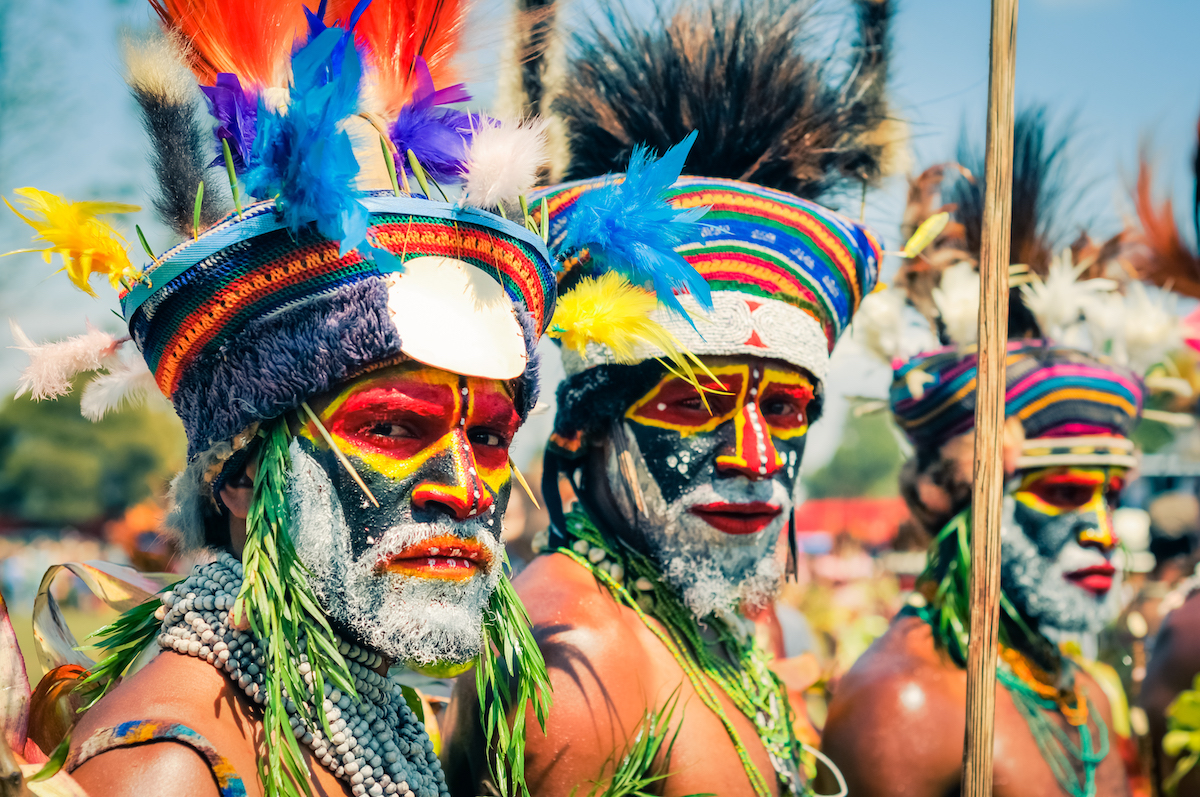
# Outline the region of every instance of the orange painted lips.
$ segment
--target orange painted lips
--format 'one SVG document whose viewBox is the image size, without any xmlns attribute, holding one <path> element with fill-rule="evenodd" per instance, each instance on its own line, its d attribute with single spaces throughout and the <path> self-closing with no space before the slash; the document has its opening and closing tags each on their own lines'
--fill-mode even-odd
<svg viewBox="0 0 1200 797">
<path fill-rule="evenodd" d="M 489 551 L 475 539 L 464 539 L 450 535 L 443 535 L 416 544 L 380 561 L 376 569 L 407 576 L 455 581 L 467 581 L 479 571 L 487 572 L 492 564 L 492 557 Z"/>
</svg>

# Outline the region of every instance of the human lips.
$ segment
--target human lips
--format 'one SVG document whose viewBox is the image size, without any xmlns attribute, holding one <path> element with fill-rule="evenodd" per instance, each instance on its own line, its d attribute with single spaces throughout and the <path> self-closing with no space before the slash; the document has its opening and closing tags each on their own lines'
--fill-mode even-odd
<svg viewBox="0 0 1200 797">
<path fill-rule="evenodd" d="M 755 533 L 762 530 L 782 512 L 778 505 L 762 502 L 739 503 L 741 504 L 720 502 L 694 506 L 689 511 L 724 533 L 738 535 Z"/>
<path fill-rule="evenodd" d="M 467 581 L 481 570 L 485 572 L 490 568 L 492 561 L 491 553 L 476 540 L 444 535 L 417 543 L 391 555 L 382 558 L 376 567 L 380 570 L 413 577 L 459 581 Z"/>
<path fill-rule="evenodd" d="M 1113 565 L 1107 562 L 1102 564 L 1095 565 L 1065 574 L 1065 578 L 1097 596 L 1102 596 L 1111 589 L 1116 571 Z"/>
</svg>

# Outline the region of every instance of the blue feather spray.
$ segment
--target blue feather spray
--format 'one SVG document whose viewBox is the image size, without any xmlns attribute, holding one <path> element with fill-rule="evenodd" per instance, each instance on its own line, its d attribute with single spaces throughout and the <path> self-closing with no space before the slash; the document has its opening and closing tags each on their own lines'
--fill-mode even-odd
<svg viewBox="0 0 1200 797">
<path fill-rule="evenodd" d="M 342 255 L 365 242 L 369 215 L 355 186 L 358 165 L 349 136 L 341 126 L 343 120 L 357 112 L 362 65 L 352 38 L 341 28 L 330 27 L 318 34 L 296 52 L 292 60 L 293 81 L 287 108 L 280 112 L 266 108 L 260 98 L 257 131 L 249 170 L 245 176 L 246 191 L 259 198 L 275 197 L 285 222 L 294 233 L 313 219 L 322 235 L 339 242 Z"/>
<path fill-rule="evenodd" d="M 644 146 L 635 148 L 623 181 L 611 179 L 608 184 L 581 196 L 565 232 L 560 251 L 566 253 L 589 250 L 592 275 L 608 271 L 621 272 L 635 285 L 652 284 L 659 302 L 688 319 L 687 313 L 675 295 L 676 290 L 690 292 L 705 310 L 713 306 L 707 281 L 674 249 L 698 231 L 700 219 L 709 208 L 698 208 L 681 211 L 671 206 L 662 196 L 678 179 L 697 134 L 693 132 L 655 161 Z"/>
</svg>

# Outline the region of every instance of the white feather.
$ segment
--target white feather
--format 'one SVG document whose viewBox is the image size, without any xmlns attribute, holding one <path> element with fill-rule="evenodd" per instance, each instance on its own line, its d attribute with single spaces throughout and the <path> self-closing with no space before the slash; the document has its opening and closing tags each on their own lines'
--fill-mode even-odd
<svg viewBox="0 0 1200 797">
<path fill-rule="evenodd" d="M 536 183 L 539 171 L 548 161 L 547 121 L 543 119 L 532 119 L 521 121 L 483 119 L 473 133 L 466 161 L 463 201 L 466 205 L 483 208 L 490 208 L 516 203 L 519 197 L 529 192 Z"/>
<path fill-rule="evenodd" d="M 1179 319 L 1175 311 L 1174 295 L 1164 291 L 1158 300 L 1151 298 L 1144 285 L 1136 281 L 1131 281 L 1127 288 L 1124 334 L 1128 365 L 1138 373 L 1143 374 L 1164 359 L 1170 351 L 1183 345 Z"/>
<path fill-rule="evenodd" d="M 878 358 L 889 365 L 902 356 L 903 350 L 905 294 L 902 290 L 891 289 L 871 293 L 863 299 L 853 321 L 852 336 Z"/>
<path fill-rule="evenodd" d="M 141 405 L 150 396 L 158 392 L 154 377 L 141 356 L 134 356 L 132 362 L 118 361 L 110 366 L 108 372 L 91 380 L 84 389 L 81 398 L 81 414 L 92 421 L 99 421 L 109 412 L 120 409 L 127 401 L 131 407 Z"/>
<path fill-rule="evenodd" d="M 961 345 L 976 343 L 978 338 L 978 322 L 980 283 L 979 275 L 971 263 L 964 261 L 944 270 L 938 287 L 932 290 L 932 298 L 938 310 L 947 334 L 954 343 Z"/>
<path fill-rule="evenodd" d="M 1058 256 L 1053 258 L 1044 281 L 1035 276 L 1034 282 L 1021 286 L 1020 290 L 1025 304 L 1037 321 L 1043 337 L 1064 345 L 1082 347 L 1087 343 L 1082 339 L 1085 309 L 1099 297 L 1114 290 L 1117 286 L 1112 280 L 1102 279 L 1077 280 L 1084 267 L 1076 267 L 1073 263 L 1070 249 L 1066 249 Z"/>
<path fill-rule="evenodd" d="M 16 346 L 11 347 L 28 353 L 31 363 L 22 371 L 16 393 L 18 397 L 28 393 L 36 400 L 65 396 L 71 392 L 71 382 L 79 373 L 93 371 L 115 362 L 117 348 L 124 341 L 90 326 L 87 333 L 54 343 L 35 344 L 14 321 L 9 322 Z"/>
</svg>

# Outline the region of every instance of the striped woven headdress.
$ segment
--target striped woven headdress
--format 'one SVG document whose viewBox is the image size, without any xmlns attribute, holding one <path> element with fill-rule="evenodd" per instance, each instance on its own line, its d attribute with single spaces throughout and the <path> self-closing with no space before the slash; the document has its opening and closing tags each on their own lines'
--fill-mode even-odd
<svg viewBox="0 0 1200 797">
<path fill-rule="evenodd" d="M 445 106 L 471 99 L 462 86 L 444 86 L 466 11 L 457 0 L 399 11 L 381 2 L 335 0 L 312 12 L 299 0 L 151 0 L 165 31 L 127 52 L 128 77 L 150 135 L 159 185 L 156 205 L 162 220 L 185 240 L 155 256 L 144 269 L 131 263 L 127 242 L 98 216 L 137 209 L 109 203 L 73 203 L 34 189 L 20 189 L 26 219 L 64 261 L 71 280 L 90 293 L 90 276 L 103 273 L 120 293 L 124 318 L 147 367 L 117 354 L 121 340 L 101 334 L 87 340 L 94 349 L 67 378 L 45 379 L 51 347 L 26 346 L 35 361 L 23 382 L 38 399 L 63 393 L 76 371 L 108 369 L 85 392 L 84 413 L 99 416 L 135 393 L 156 387 L 173 402 L 187 432 L 191 462 L 209 450 L 225 451 L 240 432 L 299 407 L 307 398 L 379 365 L 407 358 L 463 375 L 517 381 L 517 408 L 523 417 L 536 402 L 535 346 L 554 313 L 557 290 L 544 237 L 525 215 L 509 221 L 497 206 L 516 214 L 547 155 L 543 124 L 507 122 Z M 462 198 L 452 203 L 445 195 L 454 183 Z M 106 397 L 89 411 L 88 392 Z"/>
<path fill-rule="evenodd" d="M 1132 468 L 1136 463 L 1130 436 L 1140 416 L 1146 391 L 1141 378 L 1128 368 L 1105 362 L 1076 349 L 1038 340 L 1012 340 L 1007 346 L 1005 416 L 1019 419 L 1026 437 L 1017 465 L 1018 469 L 1062 465 L 1113 465 Z M 935 450 L 953 438 L 970 431 L 974 425 L 977 368 L 977 352 L 952 347 L 911 359 L 896 370 L 889 401 L 896 422 L 920 451 Z"/>
<path fill-rule="evenodd" d="M 681 297 L 692 321 L 661 307 L 652 316 L 696 355 L 751 355 L 783 360 L 806 370 L 819 380 L 825 377 L 829 355 L 862 299 L 876 284 L 881 253 L 879 243 L 865 227 L 825 208 L 784 192 L 734 180 L 683 176 L 662 194 L 672 207 L 682 210 L 708 208 L 696 230 L 675 249 L 700 275 L 711 290 L 713 308 L 703 311 L 693 297 Z M 583 195 L 610 183 L 614 178 L 563 184 L 534 194 L 546 197 L 550 220 L 550 246 L 557 249 Z M 564 363 L 568 376 L 615 361 L 611 350 L 592 343 L 583 355 L 564 349 Z M 637 348 L 637 360 L 663 356 L 663 351 L 644 343 Z"/>
</svg>

